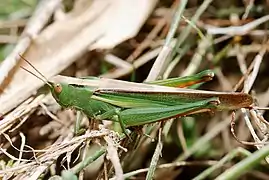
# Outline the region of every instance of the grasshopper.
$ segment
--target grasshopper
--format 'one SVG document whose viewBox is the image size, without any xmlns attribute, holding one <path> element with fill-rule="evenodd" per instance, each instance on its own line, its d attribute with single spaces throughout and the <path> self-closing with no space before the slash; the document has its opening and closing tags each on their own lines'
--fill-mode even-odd
<svg viewBox="0 0 269 180">
<path fill-rule="evenodd" d="M 62 76 L 55 76 L 51 82 L 28 61 L 22 57 L 38 74 L 38 75 L 22 67 L 25 70 L 44 82 L 49 88 L 55 100 L 64 108 L 72 108 L 82 112 L 91 119 L 100 120 L 109 120 L 119 122 L 124 133 L 126 133 L 126 128 L 130 127 L 143 125 L 165 120 L 172 118 L 185 116 L 205 112 L 217 110 L 235 110 L 241 108 L 247 108 L 251 107 L 253 100 L 251 96 L 245 93 L 208 91 L 179 88 L 196 84 L 211 80 L 215 74 L 211 71 L 207 70 L 192 76 L 175 78 L 164 80 L 155 81 L 148 83 L 136 83 L 95 77 L 89 78 L 77 78 Z"/>
</svg>

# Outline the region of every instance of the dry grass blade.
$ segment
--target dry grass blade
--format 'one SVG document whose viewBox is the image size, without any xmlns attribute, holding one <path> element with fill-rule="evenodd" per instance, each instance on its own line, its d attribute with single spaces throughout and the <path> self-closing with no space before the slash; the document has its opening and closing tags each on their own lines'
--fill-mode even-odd
<svg viewBox="0 0 269 180">
<path fill-rule="evenodd" d="M 125 179 L 123 177 L 123 171 L 121 166 L 120 159 L 119 160 L 117 149 L 116 149 L 113 141 L 109 136 L 105 136 L 104 138 L 107 143 L 107 152 L 108 158 L 112 163 L 114 167 L 115 171 L 115 175 L 117 180 L 121 180 Z"/>
<path fill-rule="evenodd" d="M 84 135 L 79 137 L 73 137 L 75 138 L 69 137 L 71 136 L 65 138 L 62 142 L 58 142 L 54 144 L 46 149 L 45 153 L 37 155 L 35 160 L 26 160 L 30 162 L 26 164 L 24 163 L 17 164 L 17 166 L 11 168 L 7 168 L 4 170 L 0 170 L 0 174 L 1 176 L 5 176 L 9 174 L 10 173 L 17 173 L 23 175 L 24 178 L 30 178 L 37 179 L 43 172 L 45 170 L 62 154 L 73 151 L 79 146 L 87 139 L 105 136 L 105 135 L 109 134 L 109 131 L 105 130 L 100 130 L 102 131 L 96 131 L 88 132 Z M 27 170 L 31 165 L 31 171 Z M 14 157 L 11 157 L 16 160 L 20 160 Z M 28 171 L 27 175 L 26 173 L 25 175 L 24 171 Z M 3 150 L 2 148 L 2 152 L 7 153 Z"/>
<path fill-rule="evenodd" d="M 19 63 L 20 57 L 19 59 L 18 54 L 21 54 L 25 52 L 29 47 L 33 39 L 39 34 L 41 30 L 45 25 L 54 11 L 56 7 L 60 5 L 61 1 L 62 0 L 50 0 L 42 2 L 41 2 L 31 18 L 28 23 L 23 33 L 23 38 L 20 39 L 12 53 L 9 55 L 1 65 L 0 68 L 1 75 L 0 76 L 0 80 L 1 94 L 11 79 L 8 80 L 4 79 L 9 76 L 7 75 L 13 74 L 12 70 L 14 70 Z"/>
</svg>

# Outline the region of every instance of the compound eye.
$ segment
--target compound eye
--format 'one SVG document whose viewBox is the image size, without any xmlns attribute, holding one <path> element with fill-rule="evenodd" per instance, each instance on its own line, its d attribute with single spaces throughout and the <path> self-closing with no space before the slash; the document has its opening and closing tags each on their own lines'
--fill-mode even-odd
<svg viewBox="0 0 269 180">
<path fill-rule="evenodd" d="M 54 91 L 59 94 L 60 93 L 62 92 L 62 86 L 60 84 L 56 84 L 55 86 L 54 84 Z"/>
</svg>

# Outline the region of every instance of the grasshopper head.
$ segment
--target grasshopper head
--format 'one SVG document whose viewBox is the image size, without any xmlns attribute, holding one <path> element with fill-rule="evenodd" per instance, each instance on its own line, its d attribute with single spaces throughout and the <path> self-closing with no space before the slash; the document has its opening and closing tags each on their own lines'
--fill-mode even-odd
<svg viewBox="0 0 269 180">
<path fill-rule="evenodd" d="M 82 87 L 78 85 L 76 85 L 65 83 L 60 83 L 48 82 L 52 95 L 57 102 L 57 103 L 66 108 L 68 108 L 79 107 L 82 101 L 86 101 L 85 100 L 86 97 L 90 97 L 90 91 L 84 88 L 80 88 Z"/>
<path fill-rule="evenodd" d="M 51 90 L 52 95 L 57 102 L 58 103 L 61 105 L 65 107 L 68 107 L 69 105 L 69 99 L 70 97 L 68 88 L 68 84 L 63 83 L 59 83 L 49 82 L 50 92 Z"/>
</svg>

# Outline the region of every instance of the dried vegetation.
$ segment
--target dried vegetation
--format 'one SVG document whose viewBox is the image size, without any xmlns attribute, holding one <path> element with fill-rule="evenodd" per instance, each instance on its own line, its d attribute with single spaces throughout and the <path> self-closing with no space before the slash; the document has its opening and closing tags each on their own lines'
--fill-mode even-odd
<svg viewBox="0 0 269 180">
<path fill-rule="evenodd" d="M 0 8 L 0 55 L 2 60 L 0 68 L 0 178 L 5 179 L 58 179 L 121 179 L 125 178 L 140 179 L 206 179 L 237 179 L 268 179 L 269 148 L 268 143 L 268 122 L 261 117 L 268 119 L 267 113 L 262 111 L 239 109 L 234 117 L 236 124 L 230 132 L 231 112 L 216 112 L 212 115 L 208 113 L 200 116 L 189 117 L 148 125 L 141 129 L 151 137 L 143 135 L 142 131 L 132 129 L 132 142 L 118 134 L 119 126 L 110 122 L 90 121 L 84 116 L 81 123 L 88 130 L 80 136 L 73 135 L 75 121 L 80 114 L 75 111 L 61 108 L 43 86 L 41 81 L 22 70 L 19 66 L 30 67 L 17 55 L 21 54 L 48 78 L 60 74 L 79 77 L 96 76 L 141 82 L 164 78 L 190 75 L 206 69 L 213 69 L 216 75 L 213 81 L 207 83 L 199 88 L 215 91 L 242 91 L 255 97 L 257 107 L 266 107 L 269 102 L 269 89 L 267 52 L 269 48 L 268 38 L 269 2 L 252 0 L 234 1 L 207 0 L 201 1 L 189 0 L 174 1 L 140 0 L 131 1 L 117 0 L 45 0 L 40 2 L 33 0 L 19 0 L 10 2 L 6 0 Z M 233 132 L 241 142 L 235 140 Z"/>
</svg>

